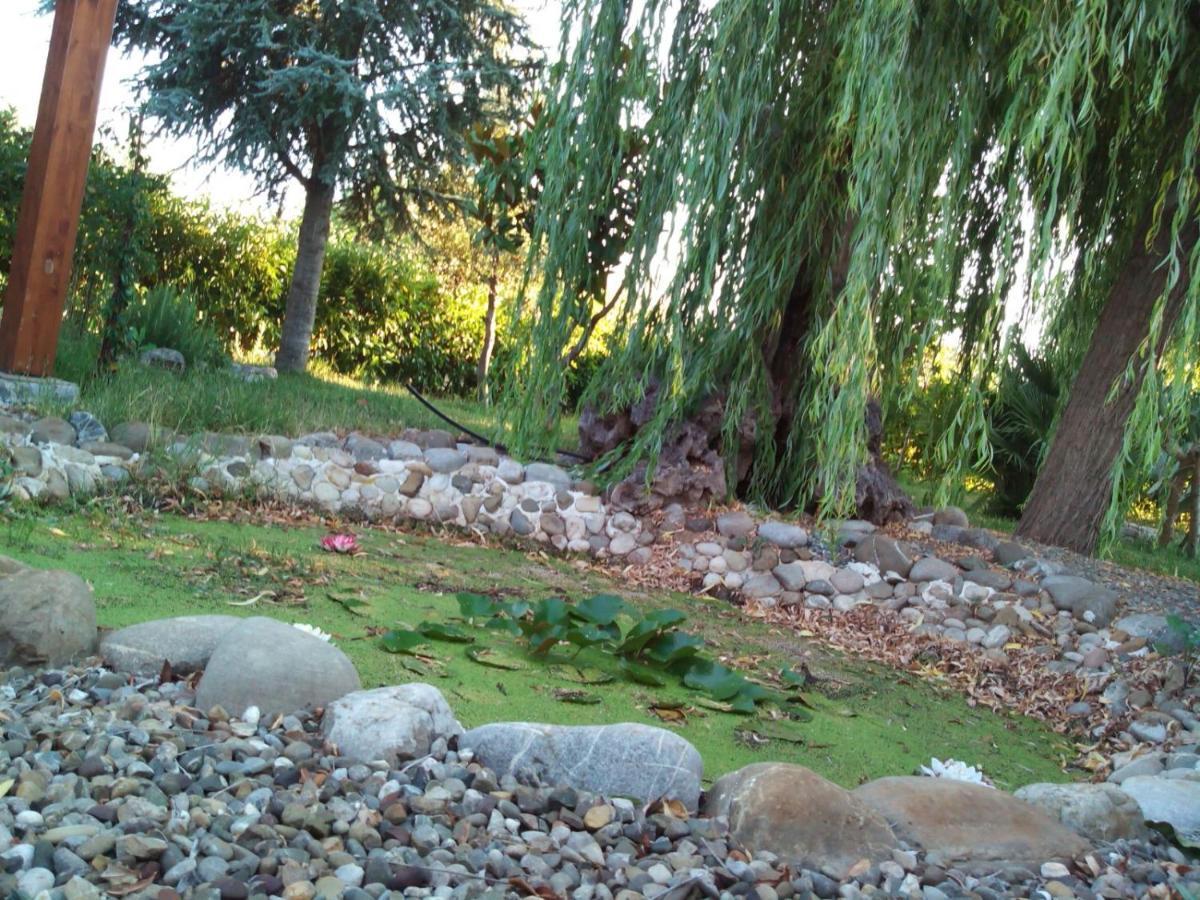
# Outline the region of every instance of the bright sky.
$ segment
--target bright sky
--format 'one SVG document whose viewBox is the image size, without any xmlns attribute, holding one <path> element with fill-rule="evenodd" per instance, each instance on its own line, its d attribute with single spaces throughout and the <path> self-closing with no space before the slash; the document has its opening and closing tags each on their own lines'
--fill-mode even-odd
<svg viewBox="0 0 1200 900">
<path fill-rule="evenodd" d="M 0 106 L 14 106 L 22 123 L 32 127 L 35 120 L 53 17 L 38 14 L 39 0 L 0 0 Z M 255 183 L 239 173 L 222 167 L 200 166 L 190 162 L 196 148 L 195 143 L 158 139 L 149 146 L 152 167 L 157 171 L 171 173 L 177 190 L 189 196 L 208 195 L 216 204 L 251 211 L 270 211 L 264 199 L 255 197 Z M 139 70 L 141 59 L 124 57 L 114 49 L 108 57 L 98 120 L 98 132 L 106 126 L 122 140 L 127 133 L 128 111 L 134 102 L 127 82 Z M 534 39 L 546 47 L 557 46 L 559 23 L 558 0 L 516 0 L 515 6 L 525 12 Z M 298 212 L 301 200 L 296 190 L 288 198 L 288 211 Z"/>
</svg>

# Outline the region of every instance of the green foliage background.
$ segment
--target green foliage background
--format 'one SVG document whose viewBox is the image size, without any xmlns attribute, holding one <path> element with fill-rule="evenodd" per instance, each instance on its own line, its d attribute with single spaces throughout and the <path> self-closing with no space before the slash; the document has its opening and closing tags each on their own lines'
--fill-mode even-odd
<svg viewBox="0 0 1200 900">
<path fill-rule="evenodd" d="M 294 224 L 217 209 L 204 201 L 179 197 L 164 178 L 136 174 L 110 151 L 98 148 L 93 154 L 78 241 L 67 313 L 67 327 L 78 336 L 95 335 L 100 327 L 118 269 L 136 252 L 137 294 L 131 316 L 155 288 L 171 288 L 181 295 L 180 314 L 191 315 L 218 335 L 225 353 L 243 355 L 276 346 L 296 244 Z M 482 338 L 483 290 L 469 272 L 454 274 L 437 262 L 442 247 L 471 254 L 468 227 L 450 219 L 423 221 L 418 241 L 387 243 L 367 241 L 346 226 L 336 228 L 327 254 L 313 344 L 316 357 L 337 373 L 375 382 L 407 382 L 424 391 L 447 395 L 468 394 L 474 387 L 476 355 Z M 30 138 L 10 111 L 0 110 L 0 288 L 7 275 Z M 150 214 L 139 218 L 139 232 L 128 242 L 123 231 L 132 202 L 146 203 Z M 505 280 L 505 295 L 515 293 L 515 272 Z"/>
</svg>

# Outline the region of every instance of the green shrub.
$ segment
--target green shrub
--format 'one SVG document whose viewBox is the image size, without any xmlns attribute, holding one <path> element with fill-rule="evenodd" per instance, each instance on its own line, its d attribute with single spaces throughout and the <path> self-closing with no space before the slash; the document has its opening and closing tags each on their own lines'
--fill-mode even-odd
<svg viewBox="0 0 1200 900">
<path fill-rule="evenodd" d="M 225 363 L 224 350 L 220 339 L 209 322 L 203 319 L 192 295 L 162 284 L 145 292 L 126 309 L 125 324 L 129 347 L 139 350 L 148 347 L 167 347 L 180 351 L 190 366 L 219 366 Z"/>
<path fill-rule="evenodd" d="M 1016 344 L 1009 362 L 1001 374 L 997 388 L 987 403 L 989 435 L 993 449 L 994 511 L 1005 516 L 1018 516 L 1032 489 L 1046 449 L 1060 396 L 1061 387 L 1049 361 L 1031 356 L 1022 345 Z"/>
</svg>

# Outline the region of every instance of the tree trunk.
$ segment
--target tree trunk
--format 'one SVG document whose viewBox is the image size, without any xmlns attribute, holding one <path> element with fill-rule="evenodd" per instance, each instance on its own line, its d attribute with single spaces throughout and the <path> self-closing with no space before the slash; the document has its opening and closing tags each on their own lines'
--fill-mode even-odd
<svg viewBox="0 0 1200 900">
<path fill-rule="evenodd" d="M 493 251 L 491 269 L 488 280 L 488 291 L 484 338 L 477 366 L 477 397 L 480 402 L 487 403 L 489 396 L 488 379 L 491 359 L 495 342 L 495 327 L 498 281 L 498 264 L 497 253 Z"/>
<path fill-rule="evenodd" d="M 275 367 L 282 372 L 303 372 L 307 367 L 323 266 L 328 241 L 335 186 L 314 180 L 306 187 L 306 200 L 300 228 L 296 260 L 287 298 L 279 349 L 275 358 Z"/>
<path fill-rule="evenodd" d="M 1167 547 L 1174 538 L 1174 524 L 1179 515 L 1182 496 L 1190 473 L 1183 466 L 1181 460 L 1181 467 L 1172 477 L 1168 488 L 1168 492 L 1164 508 L 1164 516 L 1157 544 L 1160 547 Z"/>
<path fill-rule="evenodd" d="M 1192 484 L 1189 531 L 1188 536 L 1187 553 L 1191 558 L 1196 558 L 1200 549 L 1200 453 L 1196 453 L 1191 462 L 1192 474 L 1191 480 Z"/>
<path fill-rule="evenodd" d="M 1125 428 L 1144 380 L 1142 364 L 1135 365 L 1133 378 L 1125 383 L 1123 373 L 1149 331 L 1153 306 L 1165 287 L 1166 267 L 1160 265 L 1170 249 L 1169 214 L 1148 252 L 1137 238 L 1130 256 L 1111 289 L 1072 387 L 1049 451 L 1016 530 L 1017 536 L 1091 555 L 1097 547 L 1113 487 L 1112 472 L 1122 444 Z M 1179 316 L 1188 280 L 1186 261 L 1196 241 L 1195 226 L 1188 226 L 1180 253 L 1185 267 L 1169 297 L 1162 324 L 1160 348 Z M 1106 400 L 1117 378 L 1122 378 L 1111 403 Z"/>
</svg>

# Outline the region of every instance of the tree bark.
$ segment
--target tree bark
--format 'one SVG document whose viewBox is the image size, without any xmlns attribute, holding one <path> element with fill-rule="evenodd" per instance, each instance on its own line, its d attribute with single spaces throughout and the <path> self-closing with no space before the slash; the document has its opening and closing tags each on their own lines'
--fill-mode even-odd
<svg viewBox="0 0 1200 900">
<path fill-rule="evenodd" d="M 275 358 L 275 367 L 281 372 L 303 372 L 307 367 L 323 266 L 328 241 L 335 188 L 315 179 L 307 185 L 305 205 L 300 228 L 296 260 L 288 292 L 279 348 Z"/>
<path fill-rule="evenodd" d="M 1164 223 L 1148 252 L 1141 241 L 1136 239 L 1133 251 L 1111 289 L 1072 387 L 1049 451 L 1016 530 L 1017 536 L 1091 555 L 1097 547 L 1113 487 L 1112 472 L 1121 447 L 1125 428 L 1144 380 L 1143 365 L 1135 363 L 1133 379 L 1121 381 L 1111 402 L 1106 401 L 1110 391 L 1148 334 L 1155 302 L 1166 286 L 1166 267 L 1160 265 L 1170 250 L 1170 216 L 1164 216 Z M 1196 242 L 1196 227 L 1189 225 L 1180 251 L 1185 267 L 1168 299 L 1163 320 L 1159 351 L 1180 313 L 1188 280 L 1186 261 Z"/>
<path fill-rule="evenodd" d="M 1168 491 L 1164 509 L 1164 515 L 1159 537 L 1157 543 L 1158 547 L 1166 547 L 1173 541 L 1175 520 L 1179 517 L 1182 496 L 1190 473 L 1184 469 L 1181 460 L 1181 467 L 1172 477 L 1168 487 Z"/>
<path fill-rule="evenodd" d="M 489 276 L 484 338 L 477 366 L 477 397 L 480 402 L 487 403 L 489 396 L 488 379 L 491 359 L 495 342 L 495 325 L 498 284 L 498 264 L 497 253 L 493 250 L 491 270 Z"/>
</svg>

